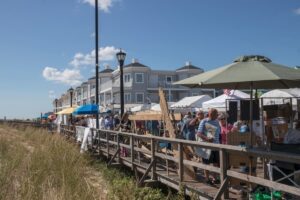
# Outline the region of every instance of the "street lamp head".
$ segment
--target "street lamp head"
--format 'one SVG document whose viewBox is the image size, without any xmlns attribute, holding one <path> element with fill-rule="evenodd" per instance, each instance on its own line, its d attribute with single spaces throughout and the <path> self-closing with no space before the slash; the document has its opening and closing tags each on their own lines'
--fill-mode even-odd
<svg viewBox="0 0 300 200">
<path fill-rule="evenodd" d="M 126 53 L 124 52 L 120 49 L 120 50 L 116 55 L 117 58 L 120 65 L 121 66 L 122 66 L 124 62 L 126 57 Z"/>
<path fill-rule="evenodd" d="M 74 91 L 74 90 L 72 87 L 68 90 L 71 95 Z"/>
</svg>

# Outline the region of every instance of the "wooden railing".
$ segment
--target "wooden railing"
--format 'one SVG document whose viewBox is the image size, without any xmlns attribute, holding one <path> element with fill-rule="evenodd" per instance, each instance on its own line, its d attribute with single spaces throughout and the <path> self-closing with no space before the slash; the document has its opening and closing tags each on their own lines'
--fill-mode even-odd
<svg viewBox="0 0 300 200">
<path fill-rule="evenodd" d="M 229 167 L 229 155 L 234 154 L 239 154 L 254 159 L 260 158 L 264 161 L 274 160 L 287 162 L 291 163 L 300 164 L 300 156 L 296 154 L 285 153 L 248 148 L 236 146 L 209 143 L 184 140 L 145 135 L 139 135 L 132 133 L 120 132 L 116 131 L 91 129 L 93 137 L 93 141 L 91 149 L 109 158 L 108 164 L 123 164 L 136 171 L 142 172 L 143 174 L 138 183 L 142 184 L 148 176 L 153 181 L 159 181 L 179 190 L 182 184 L 185 185 L 185 193 L 190 194 L 196 191 L 201 193 L 201 196 L 209 199 L 212 197 L 204 191 L 198 191 L 196 187 L 189 186 L 185 179 L 184 168 L 190 166 L 197 168 L 214 172 L 220 175 L 221 183 L 216 192 L 214 199 L 220 199 L 221 195 L 226 200 L 229 196 L 229 179 L 234 178 L 245 182 L 250 185 L 253 184 L 260 185 L 280 191 L 298 196 L 300 199 L 300 188 L 272 181 L 263 177 L 256 176 L 251 173 L 251 169 L 249 174 L 242 173 Z M 199 147 L 219 151 L 220 159 L 220 167 L 208 165 L 198 162 L 184 159 L 182 151 L 184 147 Z M 176 158 L 171 155 L 162 152 L 157 148 L 159 142 L 166 142 L 178 147 L 179 158 Z M 61 124 L 61 133 L 65 135 L 69 135 L 75 136 L 75 129 Z M 171 170 L 177 175 L 176 180 L 170 178 Z M 141 143 L 148 144 L 148 149 L 141 148 Z M 142 161 L 141 156 L 148 158 L 149 163 Z M 121 155 L 122 151 L 126 151 L 129 155 Z M 170 167 L 172 163 L 177 167 Z"/>
</svg>

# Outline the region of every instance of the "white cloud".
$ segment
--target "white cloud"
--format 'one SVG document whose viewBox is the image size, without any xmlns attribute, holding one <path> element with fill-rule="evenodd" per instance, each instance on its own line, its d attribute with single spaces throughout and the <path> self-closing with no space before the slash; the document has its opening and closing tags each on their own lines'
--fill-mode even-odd
<svg viewBox="0 0 300 200">
<path fill-rule="evenodd" d="M 55 92 L 53 90 L 49 90 L 51 91 L 48 91 L 48 95 L 50 99 L 55 99 L 56 97 Z"/>
<path fill-rule="evenodd" d="M 70 62 L 70 66 L 71 65 L 78 68 L 78 67 L 94 65 L 95 63 L 95 50 L 93 50 L 93 51 L 85 55 L 81 53 L 77 53 L 73 58 L 74 59 Z M 101 62 L 104 61 L 110 61 L 116 58 L 115 57 L 115 56 L 118 51 L 119 50 L 112 46 L 106 46 L 108 47 L 100 48 L 99 51 L 99 59 Z"/>
<path fill-rule="evenodd" d="M 296 15 L 300 15 L 300 8 L 296 9 L 295 8 L 294 12 Z"/>
<path fill-rule="evenodd" d="M 109 10 L 113 5 L 113 1 L 115 0 L 99 0 L 98 3 L 98 5 L 99 9 L 104 11 L 105 12 L 109 12 Z M 92 6 L 95 6 L 95 0 L 81 0 L 82 3 L 87 3 Z"/>
<path fill-rule="evenodd" d="M 66 69 L 62 71 L 52 67 L 45 67 L 43 71 L 43 77 L 47 80 L 65 84 L 74 86 L 80 84 L 83 77 L 82 76 L 80 73 L 80 71 L 76 69 Z"/>
</svg>

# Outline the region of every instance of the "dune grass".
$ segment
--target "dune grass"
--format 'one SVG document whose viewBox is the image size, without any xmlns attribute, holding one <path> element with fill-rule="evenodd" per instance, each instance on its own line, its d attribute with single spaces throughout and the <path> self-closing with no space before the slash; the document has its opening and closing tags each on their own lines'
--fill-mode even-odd
<svg viewBox="0 0 300 200">
<path fill-rule="evenodd" d="M 160 189 L 155 189 L 148 187 L 137 187 L 134 178 L 125 171 L 112 168 L 108 168 L 104 162 L 100 160 L 95 161 L 88 155 L 79 154 L 79 148 L 75 144 L 65 140 L 65 139 L 57 134 L 52 135 L 41 129 L 28 128 L 17 125 L 13 127 L 4 125 L 0 125 L 0 200 L 5 199 L 39 200 L 41 199 L 50 200 L 80 199 L 80 200 L 101 199 L 112 199 L 116 200 L 135 199 L 151 200 L 166 199 L 181 199 L 183 198 L 167 197 L 162 193 Z"/>
<path fill-rule="evenodd" d="M 96 196 L 96 188 L 91 187 L 85 179 L 88 169 L 88 159 L 78 153 L 78 149 L 73 145 L 65 141 L 59 135 L 51 135 L 38 129 L 26 128 L 19 130 L 1 126 L 0 133 L 0 199 L 98 199 Z"/>
</svg>

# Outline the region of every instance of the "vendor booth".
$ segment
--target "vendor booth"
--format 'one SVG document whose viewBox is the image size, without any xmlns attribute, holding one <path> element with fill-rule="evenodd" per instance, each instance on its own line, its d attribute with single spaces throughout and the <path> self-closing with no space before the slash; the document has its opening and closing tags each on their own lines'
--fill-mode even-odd
<svg viewBox="0 0 300 200">
<path fill-rule="evenodd" d="M 299 87 L 300 83 L 300 71 L 295 69 L 274 63 L 267 57 L 256 55 L 251 55 L 249 56 L 242 56 L 235 60 L 231 63 L 222 67 L 210 71 L 179 81 L 176 84 L 192 87 L 207 88 L 230 89 L 250 89 L 250 94 L 253 94 L 253 89 L 285 89 Z M 276 112 L 273 107 L 268 114 L 267 119 L 272 119 L 272 127 L 274 123 L 275 128 L 272 132 L 273 139 L 269 138 L 272 142 L 276 142 L 279 146 L 283 146 L 283 143 L 277 143 L 282 141 L 282 136 L 285 136 L 289 133 L 286 124 L 282 118 L 276 118 L 286 112 Z M 250 134 L 248 140 L 249 142 L 249 148 L 253 148 L 255 145 L 253 143 L 255 135 L 253 130 L 254 120 L 254 107 L 262 108 L 264 106 L 254 106 L 260 101 L 256 100 L 252 101 L 254 96 L 250 95 L 250 101 L 244 103 L 242 110 L 248 109 L 247 115 L 249 120 L 245 120 L 246 125 L 247 123 L 250 131 L 245 131 Z M 251 174 L 255 172 L 253 168 L 254 163 L 250 161 L 250 165 L 247 165 L 248 169 L 247 173 Z M 235 144 L 241 145 L 245 145 L 245 141 L 239 141 Z M 283 179 L 286 179 L 290 175 L 283 173 Z M 278 115 L 268 117 L 271 112 L 278 114 Z M 294 133 L 295 138 L 300 135 L 298 134 Z M 295 168 L 293 173 L 299 173 Z M 273 174 L 269 174 L 270 178 L 272 178 Z M 260 117 L 262 114 L 262 110 L 260 110 Z M 255 162 L 257 159 L 252 158 Z M 272 145 L 270 150 L 273 150 Z M 275 181 L 281 181 L 276 179 Z M 288 110 L 289 108 L 283 110 Z M 297 183 L 299 184 L 299 179 Z"/>
<path fill-rule="evenodd" d="M 263 94 L 260 98 L 263 99 L 263 104 L 266 105 L 272 105 L 277 104 L 277 105 L 289 103 L 292 105 L 294 110 L 296 110 L 298 106 L 300 98 L 300 88 L 294 88 L 290 89 L 277 89 L 269 91 Z"/>
<path fill-rule="evenodd" d="M 219 110 L 217 111 L 225 111 L 228 106 L 227 104 L 226 106 L 226 101 L 227 99 L 231 101 L 243 99 L 249 99 L 250 97 L 250 95 L 239 90 L 231 90 L 229 94 L 223 94 L 215 98 L 205 102 L 201 105 L 203 105 L 202 108 L 203 110 L 207 110 L 210 108 L 215 108 Z M 237 102 L 239 102 L 238 100 Z"/>
</svg>

